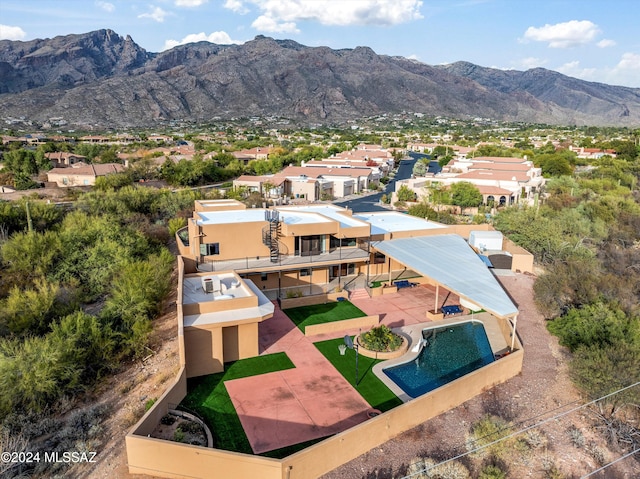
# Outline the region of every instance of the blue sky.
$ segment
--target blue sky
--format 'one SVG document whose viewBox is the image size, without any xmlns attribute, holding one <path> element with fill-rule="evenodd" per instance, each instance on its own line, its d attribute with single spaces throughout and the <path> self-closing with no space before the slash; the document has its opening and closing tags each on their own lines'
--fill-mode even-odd
<svg viewBox="0 0 640 479">
<path fill-rule="evenodd" d="M 292 39 L 306 46 L 328 46 L 335 49 L 368 46 L 378 53 L 413 58 L 431 65 L 449 63 L 462 60 L 488 67 L 523 70 L 535 67 L 542 67 L 586 80 L 640 88 L 640 1 L 636 0 L 147 0 L 0 0 L 0 39 L 29 40 L 109 28 L 123 36 L 130 35 L 137 44 L 151 52 L 159 52 L 181 43 L 204 40 L 220 43 L 242 43 L 260 34 L 279 39 Z"/>
</svg>

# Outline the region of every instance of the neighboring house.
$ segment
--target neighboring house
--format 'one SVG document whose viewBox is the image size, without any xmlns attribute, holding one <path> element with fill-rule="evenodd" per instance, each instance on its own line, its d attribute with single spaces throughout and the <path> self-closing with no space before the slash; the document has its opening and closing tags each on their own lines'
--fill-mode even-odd
<svg viewBox="0 0 640 479">
<path fill-rule="evenodd" d="M 304 198 L 310 201 L 316 201 L 328 195 L 337 198 L 359 193 L 366 191 L 371 183 L 377 184 L 380 176 L 374 172 L 372 168 L 331 168 L 299 167 L 289 166 L 273 176 L 276 177 L 283 177 L 288 180 L 285 186 L 285 194 L 295 198 Z"/>
<path fill-rule="evenodd" d="M 272 186 L 269 196 L 274 198 L 284 196 L 294 199 L 302 199 L 312 202 L 332 198 L 340 198 L 365 191 L 371 184 L 378 184 L 380 175 L 372 167 L 354 168 L 347 168 L 324 165 L 325 167 L 290 166 L 273 175 L 265 176 L 250 176 L 244 175 L 233 181 L 234 187 L 245 186 L 251 191 L 258 191 L 264 194 L 262 185 L 269 182 Z"/>
<path fill-rule="evenodd" d="M 250 161 L 255 160 L 267 160 L 273 149 L 272 147 L 253 147 L 255 148 L 241 150 L 230 153 L 245 165 L 247 165 Z"/>
<path fill-rule="evenodd" d="M 515 204 L 522 201 L 532 204 L 544 185 L 546 180 L 542 175 L 541 169 L 534 166 L 532 162 L 524 158 L 494 157 L 458 158 L 450 161 L 439 174 L 397 181 L 394 196 L 403 185 L 408 187 L 416 193 L 417 197 L 428 197 L 428 188 L 433 186 L 448 187 L 453 183 L 465 181 L 471 183 L 479 189 L 483 197 L 483 204 L 494 204 L 500 206 Z"/>
<path fill-rule="evenodd" d="M 270 176 L 258 176 L 242 175 L 233 181 L 234 188 L 241 187 L 245 187 L 250 192 L 257 192 L 266 197 L 273 198 L 281 198 L 284 193 L 284 185 L 286 178 Z M 266 187 L 269 191 L 264 191 Z"/>
<path fill-rule="evenodd" d="M 570 146 L 569 149 L 577 154 L 577 158 L 590 159 L 598 159 L 604 156 L 610 156 L 615 159 L 617 155 L 615 150 L 611 149 L 590 148 L 580 147 L 576 147 Z"/>
<path fill-rule="evenodd" d="M 87 135 L 79 138 L 80 143 L 81 142 L 88 143 L 108 143 L 112 140 L 109 137 L 97 135 Z"/>
<path fill-rule="evenodd" d="M 151 135 L 146 139 L 149 141 L 153 141 L 159 143 L 163 143 L 161 142 L 168 143 L 172 143 L 174 139 L 170 136 L 164 135 Z"/>
<path fill-rule="evenodd" d="M 117 173 L 123 172 L 125 169 L 123 165 L 114 163 L 108 163 L 104 164 L 94 164 L 77 167 L 63 168 L 53 168 L 47 172 L 48 181 L 56 183 L 60 187 L 83 186 L 90 186 L 95 184 L 97 177 Z"/>
<path fill-rule="evenodd" d="M 436 143 L 409 143 L 407 146 L 407 151 L 420 152 L 420 153 L 431 154 L 436 147 L 440 146 L 445 147 L 448 154 L 457 158 L 462 159 L 466 158 L 473 153 L 477 149 L 474 147 L 469 147 L 454 145 L 444 145 Z"/>
<path fill-rule="evenodd" d="M 45 153 L 45 157 L 50 161 L 53 168 L 60 168 L 69 167 L 79 162 L 83 162 L 86 163 L 87 157 L 69 152 L 48 152 L 50 153 Z"/>
</svg>

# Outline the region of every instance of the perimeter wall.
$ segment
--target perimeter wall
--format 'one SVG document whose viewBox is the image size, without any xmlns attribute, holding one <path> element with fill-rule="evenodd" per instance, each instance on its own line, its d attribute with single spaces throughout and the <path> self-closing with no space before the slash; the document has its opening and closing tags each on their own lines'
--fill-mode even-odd
<svg viewBox="0 0 640 479">
<path fill-rule="evenodd" d="M 310 479 L 319 477 L 410 429 L 457 406 L 488 389 L 521 373 L 524 353 L 517 337 L 514 352 L 482 368 L 440 388 L 384 413 L 354 427 L 281 460 L 156 439 L 149 436 L 169 409 L 174 409 L 187 394 L 187 379 L 184 348 L 184 336 L 182 328 L 181 288 L 184 272 L 184 264 L 179 256 L 178 261 L 179 282 L 178 297 L 178 332 L 180 367 L 177 377 L 169 388 L 131 430 L 126 437 L 126 444 L 129 472 L 133 474 L 148 474 L 156 477 L 206 479 L 217 477 L 228 479 L 258 478 L 263 479 Z M 506 324 L 502 334 L 510 334 Z"/>
</svg>

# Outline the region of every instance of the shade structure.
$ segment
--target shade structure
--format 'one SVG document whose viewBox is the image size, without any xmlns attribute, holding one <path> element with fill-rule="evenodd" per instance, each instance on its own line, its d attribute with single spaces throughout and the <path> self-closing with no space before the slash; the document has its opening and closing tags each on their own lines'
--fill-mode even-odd
<svg viewBox="0 0 640 479">
<path fill-rule="evenodd" d="M 390 257 L 423 276 L 427 277 L 496 316 L 503 318 L 516 316 L 518 309 L 484 263 L 461 236 L 453 234 L 426 236 L 378 241 L 371 244 L 374 249 Z"/>
</svg>

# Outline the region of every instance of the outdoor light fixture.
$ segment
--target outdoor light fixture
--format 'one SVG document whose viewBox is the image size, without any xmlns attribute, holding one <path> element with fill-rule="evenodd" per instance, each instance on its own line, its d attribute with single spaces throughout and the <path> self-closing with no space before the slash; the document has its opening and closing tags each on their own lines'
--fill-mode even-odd
<svg viewBox="0 0 640 479">
<path fill-rule="evenodd" d="M 358 387 L 358 345 L 354 343 L 349 335 L 345 335 L 344 338 L 344 344 L 350 349 L 355 349 L 356 356 L 355 369 L 355 386 Z"/>
</svg>

